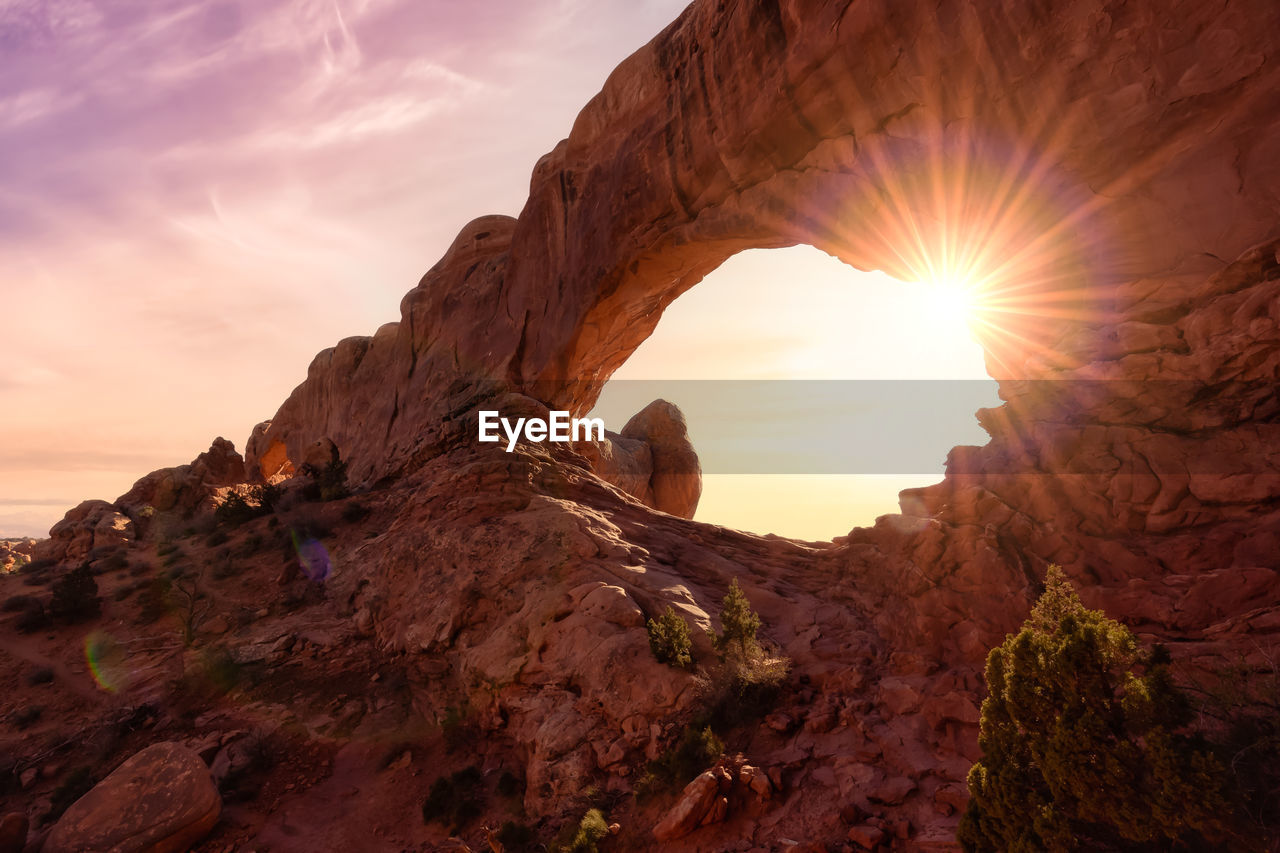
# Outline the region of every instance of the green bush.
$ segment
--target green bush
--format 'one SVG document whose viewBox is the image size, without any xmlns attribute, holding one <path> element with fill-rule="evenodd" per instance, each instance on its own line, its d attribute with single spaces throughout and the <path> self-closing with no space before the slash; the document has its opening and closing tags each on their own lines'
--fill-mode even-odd
<svg viewBox="0 0 1280 853">
<path fill-rule="evenodd" d="M 989 694 L 982 707 L 979 742 L 983 755 L 967 777 L 971 800 L 958 829 L 958 841 L 966 851 L 1097 850 L 1228 850 L 1231 803 L 1224 789 L 1225 770 L 1202 741 L 1185 730 L 1191 719 L 1187 699 L 1173 686 L 1164 650 L 1144 651 L 1125 626 L 1083 606 L 1064 574 L 1055 565 L 1048 570 L 1046 587 L 1021 630 L 990 653 L 985 673 Z"/>
<path fill-rule="evenodd" d="M 317 468 L 309 464 L 305 464 L 300 468 L 300 473 L 312 480 L 302 491 L 303 498 L 312 501 L 333 501 L 347 497 L 350 493 L 347 483 L 347 463 L 339 458 L 335 458 L 321 468 Z"/>
<path fill-rule="evenodd" d="M 423 822 L 438 822 L 445 825 L 451 833 L 456 832 L 481 813 L 484 797 L 483 778 L 480 770 L 472 765 L 448 776 L 436 779 L 422 805 Z"/>
<path fill-rule="evenodd" d="M 727 658 L 735 658 L 741 661 L 749 661 L 761 657 L 761 650 L 755 635 L 761 624 L 759 616 L 750 608 L 750 604 L 735 578 L 723 600 L 723 607 L 720 615 L 722 630 L 715 638 L 716 648 Z"/>
<path fill-rule="evenodd" d="M 647 627 L 649 642 L 654 657 L 660 662 L 679 668 L 688 669 L 693 663 L 690 632 L 685 620 L 678 615 L 673 607 L 669 605 L 658 618 L 648 620 Z"/>
<path fill-rule="evenodd" d="M 599 809 L 594 808 L 587 811 L 579 823 L 577 831 L 568 844 L 561 849 L 567 853 L 597 853 L 598 843 L 609 835 L 608 827 L 603 814 Z"/>
<path fill-rule="evenodd" d="M 53 616 L 69 623 L 77 623 L 97 616 L 101 611 L 101 603 L 98 593 L 98 587 L 88 564 L 86 563 L 64 575 L 53 584 L 50 610 Z"/>
</svg>

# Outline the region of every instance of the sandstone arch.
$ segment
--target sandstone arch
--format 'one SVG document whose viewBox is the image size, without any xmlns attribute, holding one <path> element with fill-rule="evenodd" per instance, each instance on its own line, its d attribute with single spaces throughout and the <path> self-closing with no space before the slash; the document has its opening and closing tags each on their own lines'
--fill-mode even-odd
<svg viewBox="0 0 1280 853">
<path fill-rule="evenodd" d="M 1268 508 L 1280 490 L 1271 444 L 1275 411 L 1258 385 L 1277 378 L 1276 243 L 1280 206 L 1280 85 L 1274 4 L 1248 0 L 1193 6 L 1070 0 L 1034 4 L 724 0 L 694 3 L 669 28 L 622 63 L 579 116 L 570 135 L 534 167 L 528 203 L 517 219 L 495 216 L 473 221 L 403 302 L 400 322 L 321 354 L 260 440 L 263 448 L 282 441 L 292 459 L 322 435 L 335 441 L 357 481 L 397 476 L 467 439 L 466 414 L 495 393 L 523 392 L 547 404 L 581 410 L 654 325 L 664 305 L 736 251 L 807 242 L 861 266 L 904 275 L 899 229 L 905 219 L 936 217 L 935 180 L 966 167 L 994 173 L 977 184 L 977 203 L 999 200 L 1029 213 L 1007 233 L 1009 254 L 1036 243 L 1039 262 L 1008 283 L 1023 300 L 1010 337 L 991 361 L 1007 405 L 983 417 L 994 439 L 985 449 L 956 449 L 946 484 L 904 496 L 905 518 L 853 541 L 890 537 L 898 555 L 885 586 L 915 598 L 908 620 L 887 619 L 887 631 L 925 635 L 943 649 L 957 624 L 973 617 L 988 635 L 1011 623 L 1002 606 L 1011 591 L 1024 592 L 1048 560 L 1062 562 L 1120 605 L 1136 578 L 1253 568 L 1237 553 L 1258 530 L 1277 526 Z M 1066 397 L 1016 380 L 1078 377 L 1171 380 L 1142 390 Z M 1189 594 L 1152 579 L 1162 606 L 1195 610 Z M 1244 601 L 1263 601 L 1273 587 L 1233 574 Z M 1221 615 L 1200 613 L 1181 627 L 1198 629 Z M 1188 471 L 1179 458 L 1211 459 L 1206 470 Z"/>
</svg>

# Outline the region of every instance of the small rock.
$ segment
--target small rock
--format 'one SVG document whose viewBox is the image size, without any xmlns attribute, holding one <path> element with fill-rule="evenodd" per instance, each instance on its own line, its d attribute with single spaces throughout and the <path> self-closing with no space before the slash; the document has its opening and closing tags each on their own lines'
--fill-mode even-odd
<svg viewBox="0 0 1280 853">
<path fill-rule="evenodd" d="M 794 724 L 793 719 L 787 714 L 780 712 L 776 712 L 768 715 L 765 719 L 765 724 L 771 729 L 780 733 L 785 733 L 791 729 Z"/>
<path fill-rule="evenodd" d="M 867 850 L 872 850 L 884 839 L 885 835 L 882 829 L 866 825 L 860 825 L 850 829 L 847 835 L 848 840 Z"/>
<path fill-rule="evenodd" d="M 868 793 L 868 798 L 873 801 L 889 805 L 895 805 L 901 803 L 917 786 L 914 781 L 906 777 L 895 777 L 887 780 Z"/>
<path fill-rule="evenodd" d="M 37 768 L 32 767 L 22 772 L 19 777 L 20 786 L 23 790 L 27 790 L 34 784 L 38 777 L 39 773 Z"/>
</svg>

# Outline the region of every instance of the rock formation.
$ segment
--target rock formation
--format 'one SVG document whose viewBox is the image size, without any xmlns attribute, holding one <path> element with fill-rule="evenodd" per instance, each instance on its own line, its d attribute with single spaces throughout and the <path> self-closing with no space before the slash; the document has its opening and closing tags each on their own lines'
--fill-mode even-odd
<svg viewBox="0 0 1280 853">
<path fill-rule="evenodd" d="M 651 507 L 684 518 L 693 518 L 701 493 L 701 469 L 696 451 L 689 439 L 685 419 L 678 407 L 664 400 L 655 400 L 630 419 L 620 433 L 607 432 L 604 441 L 579 443 L 574 447 L 589 460 L 594 473 Z"/>
<path fill-rule="evenodd" d="M 32 553 L 35 558 L 67 562 L 83 560 L 95 549 L 108 549 L 127 543 L 149 527 L 157 515 L 187 519 L 198 510 L 211 511 L 216 503 L 214 496 L 220 488 L 243 482 L 246 478 L 243 459 L 230 442 L 220 437 L 215 439 L 209 450 L 200 454 L 190 464 L 154 471 L 137 481 L 131 489 L 112 503 L 100 500 L 85 501 L 71 510 L 51 530 L 48 538 L 40 541 Z"/>
<path fill-rule="evenodd" d="M 248 442 L 243 472 L 229 451 L 143 481 L 116 504 L 81 505 L 39 552 L 69 562 L 105 542 L 127 542 L 137 505 L 206 508 L 214 486 L 290 476 L 319 452 L 338 455 L 381 512 L 367 536 L 342 539 L 327 594 L 384 655 L 406 654 L 424 674 L 414 705 L 429 720 L 465 706 L 478 728 L 520 760 L 528 813 L 549 816 L 590 786 L 626 792 L 639 771 L 671 744 L 699 698 L 697 677 L 653 661 L 643 623 L 671 604 L 693 628 L 696 658 L 711 659 L 704 635 L 734 577 L 763 618 L 765 639 L 792 662 L 787 694 L 741 742 L 751 765 L 776 768 L 782 788 L 805 790 L 749 820 L 717 805 L 722 777 L 696 783 L 679 813 L 639 814 L 687 851 L 771 842 L 937 849 L 950 840 L 975 747 L 984 652 L 1024 618 L 1048 562 L 1063 564 L 1087 600 L 1150 637 L 1173 640 L 1182 664 L 1210 671 L 1228 657 L 1256 665 L 1280 633 L 1280 459 L 1275 390 L 1280 364 L 1280 8 L 1261 0 L 1228 0 L 1212 5 L 1056 0 L 1038 5 L 812 0 L 699 1 L 613 73 L 561 143 L 537 163 L 521 216 L 475 219 L 402 302 L 400 320 L 318 354 L 304 381 Z M 480 408 L 589 411 L 606 379 L 653 330 L 665 306 L 741 249 L 810 243 L 855 265 L 915 278 L 908 226 L 944 221 L 963 208 L 989 263 L 1017 272 L 991 281 L 995 330 L 984 341 L 1004 405 L 979 413 L 991 442 L 952 451 L 944 483 L 902 494 L 902 512 L 832 543 L 807 544 L 693 523 L 695 458 L 674 412 L 657 403 L 595 449 L 521 445 L 513 454 L 474 442 Z"/>
<path fill-rule="evenodd" d="M 29 561 L 36 542 L 33 538 L 0 540 L 0 572 L 6 572 L 11 571 Z"/>
</svg>

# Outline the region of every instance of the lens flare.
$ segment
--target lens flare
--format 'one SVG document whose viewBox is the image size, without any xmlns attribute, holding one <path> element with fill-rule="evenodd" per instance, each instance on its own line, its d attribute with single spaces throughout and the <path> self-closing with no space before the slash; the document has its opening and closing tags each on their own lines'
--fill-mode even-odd
<svg viewBox="0 0 1280 853">
<path fill-rule="evenodd" d="M 108 693 L 116 693 L 127 688 L 131 680 L 131 673 L 128 667 L 127 652 L 124 647 L 107 634 L 100 631 L 94 631 L 85 638 L 85 658 L 91 674 L 99 688 Z"/>
<path fill-rule="evenodd" d="M 323 583 L 331 576 L 333 569 L 332 560 L 326 548 L 319 540 L 294 530 L 291 534 L 294 547 L 298 557 L 300 568 L 308 579 L 316 583 Z"/>
</svg>

